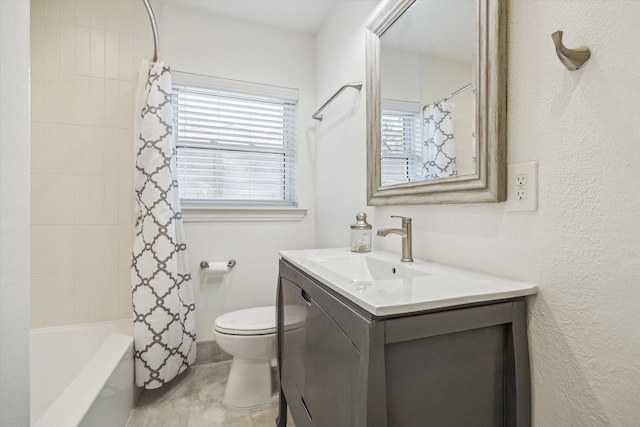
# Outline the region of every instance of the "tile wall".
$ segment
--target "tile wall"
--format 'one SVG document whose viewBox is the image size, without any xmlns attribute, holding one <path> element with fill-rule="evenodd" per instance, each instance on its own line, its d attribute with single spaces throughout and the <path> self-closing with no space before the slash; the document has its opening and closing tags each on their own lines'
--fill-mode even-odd
<svg viewBox="0 0 640 427">
<path fill-rule="evenodd" d="M 142 1 L 124 0 L 110 1 L 88 0 L 65 1 L 55 0 L 36 0 L 31 2 L 31 327 L 57 326 L 132 317 L 129 272 L 133 227 L 132 177 L 133 159 L 133 110 L 138 68 L 141 60 L 152 55 L 153 44 L 147 16 Z"/>
</svg>

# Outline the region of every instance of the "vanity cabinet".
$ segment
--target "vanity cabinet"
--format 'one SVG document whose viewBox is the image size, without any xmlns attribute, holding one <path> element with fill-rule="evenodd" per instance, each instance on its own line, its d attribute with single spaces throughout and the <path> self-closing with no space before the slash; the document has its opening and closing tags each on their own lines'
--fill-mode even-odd
<svg viewBox="0 0 640 427">
<path fill-rule="evenodd" d="M 296 426 L 337 427 L 514 426 L 523 427 L 530 425 L 530 387 L 526 324 L 526 300 L 521 297 L 441 309 L 384 316 L 375 316 L 297 268 L 285 260 L 281 260 L 277 299 L 278 343 L 278 359 L 280 370 L 280 414 L 277 421 L 279 427 L 286 427 L 286 410 L 288 406 Z"/>
</svg>

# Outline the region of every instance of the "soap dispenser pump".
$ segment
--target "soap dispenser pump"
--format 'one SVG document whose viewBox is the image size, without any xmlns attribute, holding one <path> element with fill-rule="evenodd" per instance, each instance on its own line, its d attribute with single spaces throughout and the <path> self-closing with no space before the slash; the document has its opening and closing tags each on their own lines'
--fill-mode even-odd
<svg viewBox="0 0 640 427">
<path fill-rule="evenodd" d="M 367 214 L 361 212 L 356 215 L 357 222 L 351 225 L 351 251 L 363 253 L 366 252 L 370 252 L 371 248 L 371 237 L 372 225 L 366 222 Z"/>
</svg>

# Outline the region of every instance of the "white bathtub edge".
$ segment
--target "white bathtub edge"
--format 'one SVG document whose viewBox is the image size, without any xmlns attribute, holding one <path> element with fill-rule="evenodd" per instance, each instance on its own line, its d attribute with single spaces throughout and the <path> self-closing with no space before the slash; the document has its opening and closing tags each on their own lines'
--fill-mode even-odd
<svg viewBox="0 0 640 427">
<path fill-rule="evenodd" d="M 122 359 L 133 345 L 133 340 L 132 336 L 117 332 L 112 332 L 95 355 L 36 423 L 33 427 L 48 427 L 75 426 L 79 425 L 116 368 Z M 118 353 L 123 356 L 117 359 L 111 356 Z M 76 411 L 69 411 L 69 408 L 76 408 Z"/>
</svg>

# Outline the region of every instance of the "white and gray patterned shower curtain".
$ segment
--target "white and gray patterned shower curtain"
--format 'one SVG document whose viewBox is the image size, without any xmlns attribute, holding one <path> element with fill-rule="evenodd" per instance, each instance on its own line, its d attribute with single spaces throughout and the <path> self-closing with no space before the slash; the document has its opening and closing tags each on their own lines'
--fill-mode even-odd
<svg viewBox="0 0 640 427">
<path fill-rule="evenodd" d="M 168 382 L 196 361 L 195 315 L 195 306 L 190 272 L 188 267 L 175 169 L 175 150 L 172 131 L 172 90 L 170 70 L 160 62 L 152 63 L 144 60 L 140 70 L 135 122 L 135 154 L 134 185 L 137 215 L 131 272 L 134 316 L 135 370 L 136 384 L 147 389 L 157 388 Z"/>
<path fill-rule="evenodd" d="M 444 100 L 425 108 L 424 113 L 424 131 L 425 139 L 423 149 L 423 174 L 426 179 L 433 179 L 453 176 L 457 176 L 456 151 L 450 108 Z"/>
</svg>

